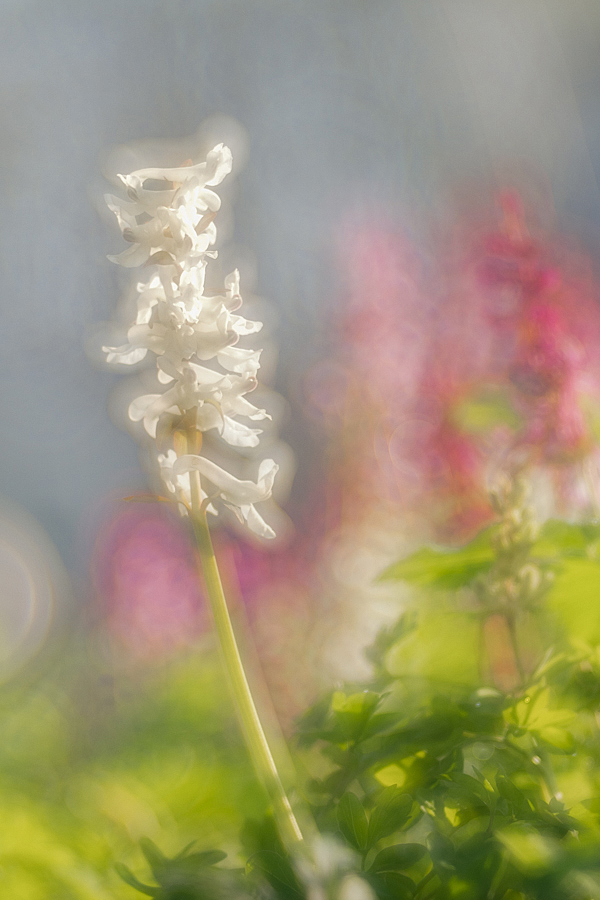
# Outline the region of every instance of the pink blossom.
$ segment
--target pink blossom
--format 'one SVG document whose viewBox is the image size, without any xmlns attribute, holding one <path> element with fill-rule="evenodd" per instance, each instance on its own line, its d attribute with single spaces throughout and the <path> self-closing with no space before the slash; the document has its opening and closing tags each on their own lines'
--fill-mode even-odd
<svg viewBox="0 0 600 900">
<path fill-rule="evenodd" d="M 135 503 L 121 510 L 108 525 L 98 542 L 95 555 L 96 583 L 104 607 L 107 624 L 113 637 L 137 658 L 162 658 L 194 641 L 204 628 L 204 610 L 195 562 L 191 546 L 180 522 L 160 504 Z"/>
</svg>

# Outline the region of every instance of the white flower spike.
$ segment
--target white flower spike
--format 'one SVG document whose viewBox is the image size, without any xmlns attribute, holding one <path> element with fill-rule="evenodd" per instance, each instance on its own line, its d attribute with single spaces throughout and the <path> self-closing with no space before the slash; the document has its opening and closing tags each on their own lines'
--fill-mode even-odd
<svg viewBox="0 0 600 900">
<path fill-rule="evenodd" d="M 256 447 L 260 430 L 238 420 L 238 416 L 252 422 L 271 417 L 244 397 L 257 386 L 260 351 L 236 347 L 239 338 L 259 331 L 263 326 L 236 313 L 242 303 L 237 269 L 225 278 L 223 292 L 215 296 L 204 293 L 206 265 L 215 255 L 216 226 L 213 221 L 222 201 L 212 189 L 232 170 L 231 150 L 219 143 L 201 163 L 173 168 L 146 168 L 119 177 L 127 191 L 127 201 L 108 194 L 105 202 L 115 215 L 124 239 L 132 246 L 109 259 L 125 267 L 155 266 L 149 281 L 137 283 L 137 316 L 128 331 L 126 345 L 104 348 L 108 362 L 134 366 L 151 352 L 156 356 L 158 382 L 166 387 L 162 393 L 140 395 L 129 406 L 129 419 L 142 422 L 150 437 L 165 436 L 161 421 L 189 435 L 213 431 L 232 447 Z M 191 508 L 190 472 L 199 473 L 201 499 L 211 513 L 217 511 L 213 504 L 221 501 L 254 533 L 266 539 L 275 536 L 253 505 L 270 498 L 277 465 L 269 458 L 260 464 L 257 483 L 238 479 L 199 453 L 181 452 L 181 441 L 171 449 L 158 455 L 161 476 L 166 487 L 184 512 Z"/>
<path fill-rule="evenodd" d="M 137 310 L 123 346 L 103 348 L 109 362 L 133 366 L 151 353 L 156 357 L 158 392 L 136 397 L 129 405 L 129 419 L 140 423 L 153 440 L 162 482 L 182 512 L 190 514 L 206 590 L 242 728 L 256 769 L 270 797 L 282 840 L 289 849 L 298 847 L 304 839 L 274 761 L 246 676 L 226 602 L 206 515 L 218 513 L 219 504 L 229 508 L 254 534 L 267 539 L 276 536 L 254 506 L 270 498 L 278 466 L 271 458 L 261 461 L 256 482 L 237 478 L 201 453 L 204 434 L 213 433 L 232 447 L 249 448 L 256 446 L 260 431 L 238 418 L 252 423 L 269 418 L 267 412 L 251 404 L 245 397 L 257 386 L 260 351 L 236 346 L 240 338 L 258 332 L 262 326 L 237 314 L 242 302 L 237 269 L 225 278 L 223 291 L 215 295 L 204 292 L 207 263 L 216 256 L 214 219 L 221 201 L 213 190 L 231 170 L 232 158 L 230 150 L 220 143 L 208 155 L 205 162 L 173 168 L 148 168 L 119 176 L 127 192 L 127 201 L 111 195 L 106 198 L 130 247 L 112 260 L 126 267 L 153 267 L 148 280 L 137 284 Z"/>
</svg>

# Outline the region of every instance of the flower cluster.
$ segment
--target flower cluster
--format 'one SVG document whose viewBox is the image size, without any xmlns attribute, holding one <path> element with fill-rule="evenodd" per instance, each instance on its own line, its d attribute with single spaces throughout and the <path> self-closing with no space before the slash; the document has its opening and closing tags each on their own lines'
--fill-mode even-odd
<svg viewBox="0 0 600 900">
<path fill-rule="evenodd" d="M 253 406 L 245 396 L 257 386 L 260 351 L 237 347 L 240 337 L 260 331 L 262 323 L 249 321 L 236 313 L 242 303 L 237 269 L 225 278 L 223 292 L 215 296 L 204 292 L 207 262 L 216 257 L 214 219 L 220 207 L 220 197 L 212 190 L 232 169 L 231 151 L 220 143 L 208 155 L 205 162 L 176 168 L 146 168 L 119 177 L 127 190 L 127 201 L 108 194 L 105 200 L 117 218 L 123 237 L 132 246 L 110 260 L 126 267 L 153 267 L 149 281 L 137 283 L 137 316 L 127 335 L 125 346 L 103 348 L 109 362 L 131 365 L 142 361 L 150 350 L 156 357 L 158 381 L 164 391 L 140 396 L 129 405 L 129 418 L 135 422 L 142 422 L 147 433 L 157 440 L 159 465 L 164 484 L 184 512 L 192 508 L 190 472 L 200 472 L 202 504 L 214 514 L 216 500 L 230 508 L 253 532 L 267 539 L 275 535 L 253 506 L 270 497 L 277 466 L 273 459 L 261 462 L 257 483 L 239 479 L 199 453 L 203 433 L 213 431 L 234 448 L 256 447 L 260 430 L 238 420 L 239 416 L 251 421 L 269 418 L 265 410 Z"/>
</svg>

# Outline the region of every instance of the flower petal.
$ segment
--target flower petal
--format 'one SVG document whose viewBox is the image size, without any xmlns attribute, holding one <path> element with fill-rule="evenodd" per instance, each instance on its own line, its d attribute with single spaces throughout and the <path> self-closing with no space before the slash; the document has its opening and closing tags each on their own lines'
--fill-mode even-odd
<svg viewBox="0 0 600 900">
<path fill-rule="evenodd" d="M 138 267 L 147 261 L 149 253 L 148 247 L 136 243 L 119 254 L 115 255 L 108 255 L 107 257 L 110 261 L 128 268 Z"/>
<path fill-rule="evenodd" d="M 261 350 L 252 350 L 230 346 L 220 351 L 217 355 L 218 362 L 227 370 L 246 375 L 251 375 L 255 376 L 260 365 Z"/>
<path fill-rule="evenodd" d="M 262 433 L 262 429 L 252 429 L 228 416 L 224 416 L 221 434 L 222 438 L 231 446 L 242 447 L 256 447 L 259 443 L 258 435 Z"/>
<path fill-rule="evenodd" d="M 253 505 L 249 505 L 240 509 L 248 527 L 252 532 L 265 539 L 272 539 L 276 537 L 274 530 L 266 523 L 258 513 Z"/>
<path fill-rule="evenodd" d="M 130 419 L 135 422 L 141 421 L 146 415 L 149 408 L 161 395 L 157 394 L 150 394 L 138 397 L 131 402 L 128 409 L 128 414 Z"/>
<path fill-rule="evenodd" d="M 135 347 L 128 343 L 119 347 L 112 347 L 103 346 L 101 350 L 107 354 L 107 362 L 110 363 L 114 362 L 122 364 L 131 365 L 141 361 L 147 355 L 147 349 L 144 347 Z"/>
<path fill-rule="evenodd" d="M 264 460 L 259 469 L 259 478 L 257 483 L 238 479 L 205 457 L 193 455 L 183 455 L 174 463 L 173 470 L 176 475 L 196 470 L 206 477 L 220 492 L 223 499 L 235 506 L 239 507 L 268 499 L 271 495 L 274 478 L 279 466 L 272 460 Z"/>
</svg>

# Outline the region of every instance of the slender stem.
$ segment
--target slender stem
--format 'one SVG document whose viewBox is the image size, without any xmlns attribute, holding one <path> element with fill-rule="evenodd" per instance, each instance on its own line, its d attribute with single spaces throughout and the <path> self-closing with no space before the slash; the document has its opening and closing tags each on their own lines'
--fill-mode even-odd
<svg viewBox="0 0 600 900">
<path fill-rule="evenodd" d="M 281 837 L 288 850 L 297 847 L 303 837 L 282 783 L 259 717 L 245 673 L 225 598 L 205 512 L 201 504 L 200 476 L 198 472 L 190 472 L 192 511 L 192 520 L 208 595 L 225 664 L 242 726 L 251 756 L 259 777 L 263 780 L 273 806 Z"/>
<path fill-rule="evenodd" d="M 523 685 L 525 678 L 525 673 L 520 656 L 516 629 L 515 616 L 514 612 L 512 612 L 505 614 L 505 619 L 506 621 L 519 679 L 520 685 Z"/>
</svg>

